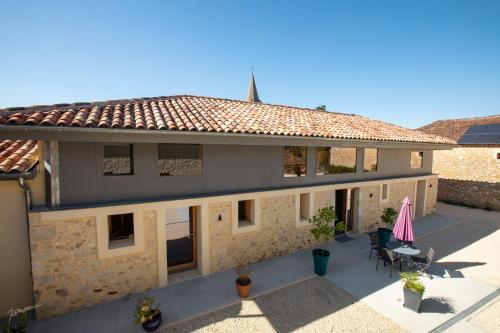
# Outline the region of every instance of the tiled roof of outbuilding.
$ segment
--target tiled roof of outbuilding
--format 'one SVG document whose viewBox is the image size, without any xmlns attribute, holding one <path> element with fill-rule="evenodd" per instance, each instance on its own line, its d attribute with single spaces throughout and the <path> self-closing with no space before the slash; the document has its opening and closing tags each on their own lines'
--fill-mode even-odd
<svg viewBox="0 0 500 333">
<path fill-rule="evenodd" d="M 139 129 L 148 130 L 240 133 L 260 135 L 276 135 L 385 141 L 454 144 L 451 140 L 356 115 L 331 112 L 286 106 L 198 96 L 170 96 L 162 97 L 87 103 L 80 103 L 50 106 L 38 106 L 27 108 L 15 108 L 0 110 L 0 125 L 7 126 L 22 125 L 26 126 L 110 128 L 117 129 Z"/>
<path fill-rule="evenodd" d="M 13 173 L 23 173 L 29 171 L 38 161 L 38 149 L 37 142 L 32 140 L 25 141 L 19 140 L 16 141 L 12 140 L 4 140 L 0 142 L 0 174 Z"/>
<path fill-rule="evenodd" d="M 500 115 L 494 115 L 490 116 L 470 118 L 452 119 L 439 120 L 417 129 L 420 131 L 433 135 L 437 135 L 443 137 L 448 138 L 452 140 L 457 141 L 464 135 L 471 126 L 485 124 L 500 123 Z"/>
</svg>

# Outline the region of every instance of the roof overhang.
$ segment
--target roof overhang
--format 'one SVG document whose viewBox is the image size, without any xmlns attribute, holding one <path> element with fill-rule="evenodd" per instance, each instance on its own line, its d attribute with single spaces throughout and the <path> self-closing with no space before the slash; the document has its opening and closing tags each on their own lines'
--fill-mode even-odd
<svg viewBox="0 0 500 333">
<path fill-rule="evenodd" d="M 16 180 L 22 178 L 26 180 L 30 180 L 35 178 L 37 174 L 38 170 L 38 161 L 31 169 L 25 172 L 21 173 L 0 173 L 0 181 L 12 180 Z"/>
<path fill-rule="evenodd" d="M 453 149 L 457 145 L 449 144 L 426 143 L 405 141 L 391 141 L 348 139 L 276 135 L 267 135 L 232 133 L 152 130 L 126 129 L 63 127 L 21 126 L 8 126 L 0 125 L 0 139 L 57 141 L 80 142 L 122 142 L 145 143 L 180 143 L 203 144 L 246 145 L 266 145 L 277 146 L 290 145 L 313 146 L 325 146 L 354 147 L 409 148 L 440 150 Z"/>
</svg>

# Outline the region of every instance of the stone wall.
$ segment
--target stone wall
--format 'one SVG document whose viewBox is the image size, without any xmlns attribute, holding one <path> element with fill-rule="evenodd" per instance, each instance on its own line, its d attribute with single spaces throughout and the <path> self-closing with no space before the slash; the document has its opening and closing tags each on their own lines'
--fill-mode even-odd
<svg viewBox="0 0 500 333">
<path fill-rule="evenodd" d="M 282 255 L 316 244 L 309 231 L 309 225 L 296 227 L 295 204 L 295 195 L 285 195 L 274 197 L 261 198 L 261 226 L 260 230 L 233 235 L 232 231 L 231 210 L 231 202 L 214 203 L 209 205 L 210 269 L 211 273 L 226 270 L 241 265 L 257 262 L 270 257 Z M 322 198 L 323 202 L 327 202 L 326 192 Z M 218 221 L 219 212 L 223 221 Z"/>
<path fill-rule="evenodd" d="M 500 210 L 500 160 L 497 159 L 497 154 L 500 153 L 500 147 L 459 147 L 452 150 L 435 151 L 433 161 L 433 172 L 438 174 L 439 178 L 439 183 L 437 196 L 438 200 L 444 202 L 488 209 Z"/>
<path fill-rule="evenodd" d="M 30 236 L 32 256 L 32 271 L 36 301 L 43 305 L 37 309 L 37 317 L 41 318 L 71 311 L 101 302 L 108 301 L 132 293 L 145 291 L 158 285 L 156 211 L 145 211 L 144 216 L 144 226 L 145 248 L 142 253 L 99 260 L 97 254 L 97 233 L 95 216 L 54 220 L 41 221 L 39 212 L 30 214 Z"/>
<path fill-rule="evenodd" d="M 434 151 L 433 160 L 433 173 L 438 174 L 439 178 L 453 179 L 482 182 L 500 182 L 500 160 L 497 160 L 497 153 L 500 153 L 500 147 L 460 147 L 449 150 Z"/>
<path fill-rule="evenodd" d="M 380 186 L 375 186 L 361 187 L 359 191 L 359 209 L 358 232 L 366 232 L 386 225 L 381 222 L 381 216 L 385 208 L 391 207 L 398 211 L 400 210 L 402 202 L 405 196 L 408 196 L 413 203 L 415 199 L 415 182 L 407 182 L 403 183 L 393 183 L 389 184 L 389 201 L 381 204 L 379 199 L 380 193 Z"/>
<path fill-rule="evenodd" d="M 318 209 L 329 206 L 334 206 L 335 204 L 335 191 L 329 190 L 324 191 L 314 192 L 314 214 Z"/>
<path fill-rule="evenodd" d="M 438 192 L 437 199 L 447 203 L 456 204 L 500 211 L 500 182 L 493 183 L 487 182 L 471 181 L 451 179 L 439 179 Z"/>
</svg>

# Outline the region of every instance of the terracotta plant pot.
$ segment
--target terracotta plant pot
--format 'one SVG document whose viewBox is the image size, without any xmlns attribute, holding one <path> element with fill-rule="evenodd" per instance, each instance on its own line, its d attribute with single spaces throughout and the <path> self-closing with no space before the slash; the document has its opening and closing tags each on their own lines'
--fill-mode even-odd
<svg viewBox="0 0 500 333">
<path fill-rule="evenodd" d="M 238 277 L 235 282 L 238 295 L 242 298 L 247 298 L 249 294 L 251 287 L 251 279 L 247 277 Z"/>
</svg>

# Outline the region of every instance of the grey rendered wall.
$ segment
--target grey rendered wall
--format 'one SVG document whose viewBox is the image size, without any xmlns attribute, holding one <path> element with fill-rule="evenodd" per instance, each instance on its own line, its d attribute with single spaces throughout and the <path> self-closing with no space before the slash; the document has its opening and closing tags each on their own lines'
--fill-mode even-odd
<svg viewBox="0 0 500 333">
<path fill-rule="evenodd" d="M 358 149 L 358 173 L 337 175 L 315 176 L 315 148 L 308 148 L 308 161 L 307 176 L 298 178 L 283 178 L 282 146 L 274 146 L 203 145 L 203 176 L 193 176 L 161 177 L 157 175 L 156 167 L 157 145 L 148 143 L 134 144 L 134 175 L 126 176 L 102 176 L 102 144 L 96 143 L 61 142 L 59 147 L 60 161 L 60 193 L 62 206 L 111 202 L 141 200 L 156 198 L 202 195 L 212 193 L 239 192 L 290 187 L 304 185 L 321 184 L 368 179 L 430 174 L 432 169 L 432 150 L 424 151 L 423 169 L 410 169 L 410 149 L 379 149 L 379 167 L 376 173 L 362 173 L 362 149 Z"/>
</svg>

